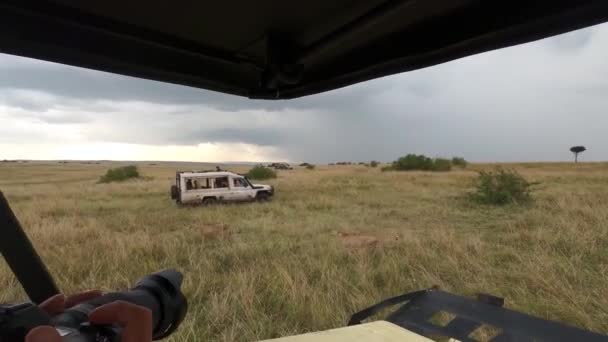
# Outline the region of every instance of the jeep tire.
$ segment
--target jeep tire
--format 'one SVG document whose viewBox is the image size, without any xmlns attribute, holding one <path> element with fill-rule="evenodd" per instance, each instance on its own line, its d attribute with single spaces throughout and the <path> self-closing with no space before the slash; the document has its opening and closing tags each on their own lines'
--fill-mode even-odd
<svg viewBox="0 0 608 342">
<path fill-rule="evenodd" d="M 204 199 L 203 197 L 202 204 L 205 205 L 212 205 L 217 203 L 217 199 L 214 197 L 205 197 Z"/>
<path fill-rule="evenodd" d="M 265 202 L 269 201 L 270 197 L 270 196 L 267 192 L 263 191 L 262 192 L 258 192 L 256 196 L 256 200 L 259 202 Z"/>
</svg>

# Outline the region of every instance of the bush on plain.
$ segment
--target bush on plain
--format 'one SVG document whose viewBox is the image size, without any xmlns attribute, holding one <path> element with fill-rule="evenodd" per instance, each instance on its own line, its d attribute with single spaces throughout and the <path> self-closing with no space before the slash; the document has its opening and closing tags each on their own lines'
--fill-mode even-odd
<svg viewBox="0 0 608 342">
<path fill-rule="evenodd" d="M 140 176 L 137 166 L 131 165 L 127 166 L 114 168 L 107 170 L 106 174 L 100 177 L 99 183 L 106 183 L 118 181 L 122 181 L 133 178 L 139 178 Z"/>
<path fill-rule="evenodd" d="M 249 170 L 249 172 L 245 175 L 250 179 L 261 180 L 275 178 L 277 177 L 276 171 L 270 168 L 266 167 L 262 165 L 258 165 Z"/>
</svg>

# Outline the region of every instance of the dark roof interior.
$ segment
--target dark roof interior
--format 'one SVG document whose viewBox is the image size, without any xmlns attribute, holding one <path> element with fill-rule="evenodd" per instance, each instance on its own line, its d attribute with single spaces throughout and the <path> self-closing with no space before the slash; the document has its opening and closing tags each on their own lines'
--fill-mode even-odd
<svg viewBox="0 0 608 342">
<path fill-rule="evenodd" d="M 117 0 L 93 1 L 71 0 L 38 1 L 28 0 L 5 0 L 0 5 L 0 51 L 7 53 L 139 77 L 180 84 L 255 98 L 275 99 L 305 96 L 392 74 L 421 68 L 478 53 L 534 40 L 608 21 L 608 0 L 358 0 L 311 0 L 299 2 L 270 0 L 200 1 L 175 0 L 171 1 Z"/>
</svg>

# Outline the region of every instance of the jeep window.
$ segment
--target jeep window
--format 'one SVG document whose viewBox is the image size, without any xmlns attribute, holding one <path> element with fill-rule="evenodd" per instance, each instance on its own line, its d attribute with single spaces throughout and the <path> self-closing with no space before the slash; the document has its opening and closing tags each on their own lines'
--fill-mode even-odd
<svg viewBox="0 0 608 342">
<path fill-rule="evenodd" d="M 209 178 L 187 178 L 186 181 L 186 190 L 191 190 L 210 189 L 211 187 Z"/>
<path fill-rule="evenodd" d="M 219 177 L 214 179 L 214 188 L 227 188 L 229 187 L 228 178 L 229 177 Z"/>
<path fill-rule="evenodd" d="M 209 178 L 195 178 L 193 182 L 193 188 L 196 189 L 209 189 L 211 188 Z"/>
<path fill-rule="evenodd" d="M 242 188 L 244 188 L 248 186 L 248 184 L 244 178 L 233 178 L 233 187 Z"/>
</svg>

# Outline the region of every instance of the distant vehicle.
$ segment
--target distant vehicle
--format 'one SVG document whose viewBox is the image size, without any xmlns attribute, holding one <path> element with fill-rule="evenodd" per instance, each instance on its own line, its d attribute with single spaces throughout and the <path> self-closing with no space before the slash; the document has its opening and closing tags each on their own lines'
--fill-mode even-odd
<svg viewBox="0 0 608 342">
<path fill-rule="evenodd" d="M 273 163 L 268 166 L 276 169 L 279 170 L 291 170 L 294 168 L 290 166 L 290 164 L 282 162 L 280 163 Z"/>
<path fill-rule="evenodd" d="M 176 174 L 176 184 L 171 186 L 171 198 L 180 204 L 197 204 L 195 203 L 209 204 L 222 202 L 268 201 L 274 194 L 274 187 L 269 185 L 253 184 L 244 176 L 232 172 L 224 171 L 178 171 Z"/>
</svg>

